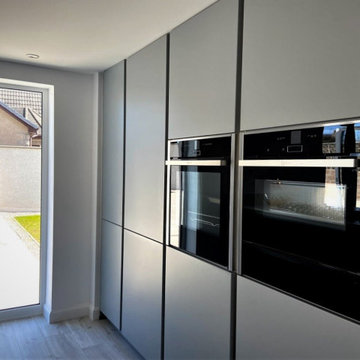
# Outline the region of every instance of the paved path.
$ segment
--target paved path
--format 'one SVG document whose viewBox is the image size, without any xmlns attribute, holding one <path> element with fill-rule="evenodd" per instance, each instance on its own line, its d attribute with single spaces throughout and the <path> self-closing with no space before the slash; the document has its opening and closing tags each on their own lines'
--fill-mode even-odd
<svg viewBox="0 0 360 360">
<path fill-rule="evenodd" d="M 23 240 L 20 236 L 21 231 L 17 232 L 14 224 L 11 224 L 12 219 L 9 215 L 0 213 L 0 310 L 3 309 L 33 304 L 39 303 L 39 251 L 30 250 L 34 245 L 26 242 L 29 240 Z"/>
</svg>

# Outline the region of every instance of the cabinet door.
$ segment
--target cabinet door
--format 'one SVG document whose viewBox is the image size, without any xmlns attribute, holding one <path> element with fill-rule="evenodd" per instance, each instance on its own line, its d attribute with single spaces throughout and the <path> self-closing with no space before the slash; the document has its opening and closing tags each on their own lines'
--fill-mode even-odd
<svg viewBox="0 0 360 360">
<path fill-rule="evenodd" d="M 360 326 L 344 319 L 279 292 L 239 276 L 237 282 L 237 324 L 236 359 L 243 360 L 258 359 L 360 359 L 360 354 Z"/>
<path fill-rule="evenodd" d="M 165 152 L 166 82 L 166 37 L 162 37 L 128 59 L 127 67 L 126 126 L 125 197 L 125 228 L 155 240 L 161 242 L 163 237 L 163 227 Z"/>
<path fill-rule="evenodd" d="M 121 258 L 122 228 L 118 226 L 103 220 L 102 223 L 101 259 L 101 289 L 100 310 L 114 325 L 118 330 L 120 327 L 120 294 L 121 272 Z"/>
<path fill-rule="evenodd" d="M 170 33 L 170 79 L 169 102 L 169 138 L 179 138 L 235 132 L 235 102 L 236 80 L 238 13 L 238 0 L 220 0 L 211 6 L 178 27 Z"/>
<path fill-rule="evenodd" d="M 122 225 L 122 207 L 123 185 L 123 133 L 124 121 L 123 117 L 124 111 L 124 63 L 122 62 L 104 72 L 104 90 L 103 135 L 103 163 L 102 194 L 103 218 L 117 224 Z"/>
<path fill-rule="evenodd" d="M 166 256 L 165 309 L 165 359 L 230 359 L 230 304 L 231 276 L 229 272 L 168 247 Z"/>
<path fill-rule="evenodd" d="M 288 125 L 360 116 L 360 103 L 357 98 L 360 91 L 360 75 L 357 60 L 360 56 L 360 43 L 358 35 L 354 29 L 358 27 L 358 15 L 360 11 L 360 2 L 351 0 L 318 0 L 314 1 L 294 0 L 246 0 L 244 6 L 244 34 L 243 45 L 241 129 L 245 130 L 276 126 Z"/>
<path fill-rule="evenodd" d="M 163 247 L 161 244 L 125 230 L 124 235 L 124 255 L 123 286 L 122 319 L 122 333 L 139 352 L 147 359 L 160 359 L 161 351 L 161 317 L 162 295 L 162 259 Z"/>
</svg>

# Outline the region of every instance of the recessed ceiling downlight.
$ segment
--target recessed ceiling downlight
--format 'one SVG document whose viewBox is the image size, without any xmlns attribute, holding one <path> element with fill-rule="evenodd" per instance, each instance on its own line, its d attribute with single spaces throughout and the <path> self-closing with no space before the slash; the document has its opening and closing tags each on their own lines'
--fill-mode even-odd
<svg viewBox="0 0 360 360">
<path fill-rule="evenodd" d="M 36 54 L 30 53 L 26 54 L 27 57 L 31 59 L 39 59 L 40 56 Z"/>
</svg>

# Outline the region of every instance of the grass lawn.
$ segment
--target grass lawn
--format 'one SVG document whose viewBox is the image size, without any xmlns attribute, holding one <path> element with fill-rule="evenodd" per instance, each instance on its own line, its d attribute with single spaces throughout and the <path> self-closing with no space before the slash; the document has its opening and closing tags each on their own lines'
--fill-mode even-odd
<svg viewBox="0 0 360 360">
<path fill-rule="evenodd" d="M 15 220 L 39 243 L 40 243 L 40 225 L 41 219 L 40 215 L 27 215 L 25 216 L 19 216 L 15 217 Z"/>
</svg>

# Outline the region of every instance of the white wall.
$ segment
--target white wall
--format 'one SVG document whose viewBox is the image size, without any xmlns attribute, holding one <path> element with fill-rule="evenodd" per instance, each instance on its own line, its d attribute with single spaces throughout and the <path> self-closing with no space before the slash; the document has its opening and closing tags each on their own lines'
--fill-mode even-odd
<svg viewBox="0 0 360 360">
<path fill-rule="evenodd" d="M 0 62 L 0 77 L 10 79 L 54 85 L 54 145 L 54 231 L 52 248 L 53 252 L 53 269 L 48 269 L 48 273 L 52 274 L 53 294 L 47 294 L 46 308 L 50 311 L 50 319 L 55 321 L 63 318 L 88 314 L 91 288 L 92 254 L 94 234 L 92 225 L 96 220 L 95 214 L 96 178 L 94 169 L 97 165 L 94 148 L 97 148 L 94 126 L 97 121 L 98 114 L 94 112 L 93 104 L 96 84 L 94 80 L 95 75 L 61 71 L 57 70 L 6 62 Z"/>
</svg>

